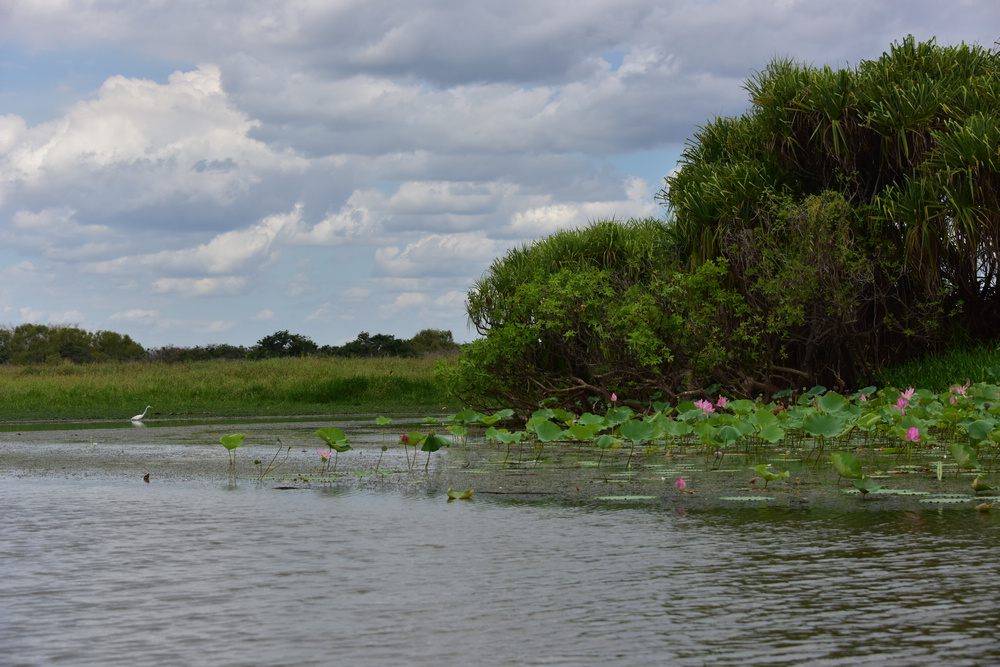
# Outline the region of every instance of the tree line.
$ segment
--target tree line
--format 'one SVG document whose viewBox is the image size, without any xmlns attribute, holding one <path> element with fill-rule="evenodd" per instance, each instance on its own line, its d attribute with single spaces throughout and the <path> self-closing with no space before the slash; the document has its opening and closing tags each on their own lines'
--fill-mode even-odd
<svg viewBox="0 0 1000 667">
<path fill-rule="evenodd" d="M 356 339 L 341 346 L 319 345 L 306 336 L 283 330 L 264 337 L 251 347 L 223 344 L 189 347 L 167 346 L 148 350 L 128 336 L 111 331 L 89 332 L 78 327 L 55 325 L 24 324 L 0 328 L 0 364 L 27 365 L 49 363 L 93 363 L 107 361 L 150 361 L 171 363 L 219 359 L 258 359 L 311 356 L 346 357 L 444 357 L 457 355 L 461 346 L 454 342 L 451 330 L 424 329 L 410 339 L 400 339 L 390 335 L 361 332 Z"/>
</svg>

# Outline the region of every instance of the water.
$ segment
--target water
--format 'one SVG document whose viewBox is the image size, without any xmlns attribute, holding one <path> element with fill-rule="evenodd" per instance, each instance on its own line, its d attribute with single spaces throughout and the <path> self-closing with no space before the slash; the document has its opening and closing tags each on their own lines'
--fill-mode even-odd
<svg viewBox="0 0 1000 667">
<path fill-rule="evenodd" d="M 690 665 L 803 664 L 980 665 L 1000 662 L 998 520 L 965 508 L 883 512 L 780 508 L 679 510 L 631 503 L 514 500 L 484 495 L 450 503 L 417 487 L 361 490 L 351 486 L 282 491 L 242 480 L 236 487 L 211 481 L 9 477 L 0 480 L 0 660 L 1 664 L 368 665 Z"/>
</svg>

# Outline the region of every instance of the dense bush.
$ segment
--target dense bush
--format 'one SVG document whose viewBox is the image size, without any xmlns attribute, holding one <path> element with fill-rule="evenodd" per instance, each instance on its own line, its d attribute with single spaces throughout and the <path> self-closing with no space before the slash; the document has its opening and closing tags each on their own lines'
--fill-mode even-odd
<svg viewBox="0 0 1000 667">
<path fill-rule="evenodd" d="M 447 373 L 462 396 L 529 404 L 551 394 L 571 402 L 616 392 L 639 399 L 688 393 L 717 384 L 734 394 L 748 396 L 807 385 L 851 386 L 895 362 L 978 337 L 997 336 L 1000 238 L 1000 53 L 975 46 L 941 47 L 908 38 L 878 59 L 851 69 L 816 68 L 778 59 L 746 83 L 752 107 L 739 118 L 716 118 L 698 131 L 660 196 L 668 211 L 667 221 L 600 222 L 586 230 L 562 233 L 499 258 L 469 292 L 468 316 L 484 337 Z"/>
<path fill-rule="evenodd" d="M 145 349 L 128 336 L 109 331 L 88 332 L 75 327 L 34 324 L 23 324 L 16 327 L 0 328 L 0 363 L 27 364 L 70 362 L 77 363 L 136 360 L 142 358 L 146 353 Z"/>
</svg>

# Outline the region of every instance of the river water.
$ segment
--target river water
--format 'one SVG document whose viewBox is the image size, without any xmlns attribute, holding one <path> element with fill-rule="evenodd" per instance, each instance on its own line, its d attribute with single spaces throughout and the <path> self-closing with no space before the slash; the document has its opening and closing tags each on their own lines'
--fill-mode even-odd
<svg viewBox="0 0 1000 667">
<path fill-rule="evenodd" d="M 449 502 L 419 486 L 330 485 L 284 490 L 250 480 L 170 479 L 10 475 L 0 478 L 0 665 L 142 665 L 803 665 L 984 665 L 1000 663 L 997 599 L 1000 595 L 1000 526 L 991 515 L 947 506 L 901 511 L 729 507 L 690 509 L 640 503 L 474 495 L 472 500 Z"/>
</svg>

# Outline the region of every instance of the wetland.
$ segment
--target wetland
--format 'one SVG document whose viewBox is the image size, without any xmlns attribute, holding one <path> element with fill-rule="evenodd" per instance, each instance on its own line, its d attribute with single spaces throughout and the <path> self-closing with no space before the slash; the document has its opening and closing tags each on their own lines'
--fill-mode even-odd
<svg viewBox="0 0 1000 667">
<path fill-rule="evenodd" d="M 37 424 L 6 424 L 0 435 L 0 552 L 6 576 L 0 582 L 0 648 L 13 664 L 107 664 L 128 655 L 135 664 L 328 664 L 331 658 L 357 664 L 679 664 L 984 664 L 1000 659 L 994 600 L 1000 591 L 1000 521 L 974 507 L 990 495 L 971 490 L 971 474 L 949 465 L 939 482 L 933 463 L 940 451 L 909 460 L 879 452 L 887 491 L 863 497 L 824 460 L 818 467 L 793 447 L 756 456 L 731 450 L 719 460 L 696 447 L 617 449 L 603 451 L 576 443 L 490 443 L 475 429 L 434 453 L 400 446 L 400 434 L 435 426 L 398 416 L 382 427 L 372 417 L 282 419 L 61 423 L 56 430 Z M 340 453 L 336 470 L 322 468 L 317 430 L 334 426 L 349 436 L 352 449 Z M 245 432 L 233 476 L 220 437 Z M 751 483 L 762 461 L 790 477 Z M 474 490 L 470 499 L 449 501 L 447 489 Z M 279 452 L 280 466 L 261 474 Z"/>
</svg>

